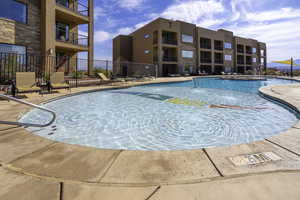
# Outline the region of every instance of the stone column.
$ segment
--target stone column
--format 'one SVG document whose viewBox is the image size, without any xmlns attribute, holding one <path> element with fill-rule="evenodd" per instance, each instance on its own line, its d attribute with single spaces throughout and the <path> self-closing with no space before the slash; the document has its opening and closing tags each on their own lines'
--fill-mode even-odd
<svg viewBox="0 0 300 200">
<path fill-rule="evenodd" d="M 56 4 L 55 0 L 49 0 L 45 1 L 41 1 L 41 41 L 42 51 L 43 61 L 42 61 L 44 69 L 46 73 L 47 74 L 53 71 L 55 64 L 56 63 L 53 61 L 55 54 L 55 8 Z"/>
</svg>

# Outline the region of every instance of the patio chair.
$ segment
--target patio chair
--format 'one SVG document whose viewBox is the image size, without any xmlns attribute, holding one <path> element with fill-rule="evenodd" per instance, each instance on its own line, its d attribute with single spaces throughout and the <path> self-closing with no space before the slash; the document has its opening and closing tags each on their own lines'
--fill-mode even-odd
<svg viewBox="0 0 300 200">
<path fill-rule="evenodd" d="M 97 74 L 101 80 L 102 79 L 104 81 L 111 81 L 111 80 L 107 78 L 107 76 L 102 73 L 97 73 Z"/>
<path fill-rule="evenodd" d="M 64 72 L 54 72 L 54 73 L 50 75 L 50 83 L 51 89 L 69 89 L 70 91 L 70 86 L 65 80 L 64 76 Z"/>
<path fill-rule="evenodd" d="M 125 82 L 125 79 L 117 79 L 119 78 L 115 79 L 111 79 L 107 78 L 107 76 L 105 74 L 101 73 L 97 73 L 97 74 L 100 79 L 100 83 L 104 83 L 113 85 L 114 83 L 118 83 Z"/>
<path fill-rule="evenodd" d="M 17 93 L 35 92 L 40 92 L 41 90 L 36 84 L 36 79 L 35 72 L 16 72 L 16 89 Z"/>
</svg>

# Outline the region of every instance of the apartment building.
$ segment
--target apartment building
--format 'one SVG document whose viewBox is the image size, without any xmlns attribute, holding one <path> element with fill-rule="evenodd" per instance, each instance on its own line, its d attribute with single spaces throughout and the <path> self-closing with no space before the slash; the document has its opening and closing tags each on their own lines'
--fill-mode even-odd
<svg viewBox="0 0 300 200">
<path fill-rule="evenodd" d="M 233 72 L 243 74 L 251 70 L 252 72 L 266 69 L 266 44 L 256 40 L 234 36 L 232 32 L 221 29 L 216 31 L 198 27 L 196 25 L 180 21 L 175 21 L 162 18 L 159 18 L 142 27 L 129 35 L 120 35 L 113 39 L 113 49 L 114 73 L 123 76 L 128 75 L 128 71 L 127 66 L 122 64 L 127 62 L 144 63 L 151 63 L 157 66 L 158 76 L 167 76 L 171 74 L 197 74 L 204 72 L 210 74 L 220 74 L 223 72 Z"/>
<path fill-rule="evenodd" d="M 93 4 L 93 0 L 1 0 L 0 7 L 0 54 L 11 54 L 26 55 L 27 61 L 30 60 L 27 55 L 36 55 L 36 58 L 43 58 L 44 65 L 48 63 L 48 59 L 52 57 L 55 59 L 55 64 L 47 67 L 56 68 L 48 70 L 57 71 L 71 72 L 76 64 L 75 61 L 79 52 L 87 52 L 89 61 L 88 66 L 90 72 L 93 67 L 93 32 L 94 28 L 93 13 L 94 8 Z M 79 26 L 85 26 L 87 34 L 79 34 Z"/>
</svg>

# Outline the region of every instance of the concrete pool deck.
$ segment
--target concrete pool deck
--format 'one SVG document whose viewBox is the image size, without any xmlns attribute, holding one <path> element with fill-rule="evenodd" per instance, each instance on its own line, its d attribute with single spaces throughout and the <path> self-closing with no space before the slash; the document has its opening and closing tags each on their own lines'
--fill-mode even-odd
<svg viewBox="0 0 300 200">
<path fill-rule="evenodd" d="M 32 134 L 22 127 L 0 125 L 0 200 L 24 199 L 33 200 L 83 200 L 88 199 L 115 200 L 119 199 L 130 200 L 163 200 L 170 199 L 174 200 L 219 199 L 300 199 L 300 122 L 285 132 L 262 141 L 233 146 L 181 151 L 144 151 L 106 150 L 67 144 L 49 140 Z M 294 106 L 294 108 L 300 110 L 300 84 L 264 87 L 259 90 L 266 95 L 274 97 Z M 0 120 L 10 120 L 15 121 L 31 108 L 14 102 L 0 101 Z M 36 94 L 26 94 L 26 101 L 38 104 L 44 102 L 70 94 L 67 90 L 60 90 L 59 93 L 48 94 L 43 96 Z M 245 164 L 244 155 L 267 153 L 272 153 L 273 159 L 251 165 Z M 127 87 L 141 84 L 191 80 L 190 76 L 185 78 L 163 78 L 148 82 L 139 82 L 123 84 L 121 87 Z M 119 88 L 120 84 L 115 86 L 101 86 L 73 88 L 71 94 L 90 91 L 94 91 L 111 88 Z"/>
</svg>

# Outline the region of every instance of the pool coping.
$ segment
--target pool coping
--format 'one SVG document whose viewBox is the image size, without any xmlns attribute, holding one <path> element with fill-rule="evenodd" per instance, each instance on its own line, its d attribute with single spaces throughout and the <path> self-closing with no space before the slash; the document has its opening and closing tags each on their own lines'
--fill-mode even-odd
<svg viewBox="0 0 300 200">
<path fill-rule="evenodd" d="M 5 140 L 6 150 L 0 151 L 0 167 L 10 172 L 48 181 L 53 181 L 63 183 L 112 186 L 131 187 L 139 187 L 163 185 L 189 184 L 214 181 L 261 174 L 279 172 L 300 172 L 300 148 L 295 147 L 291 148 L 288 144 L 289 140 L 294 140 L 296 137 L 300 142 L 300 129 L 292 127 L 288 130 L 273 137 L 260 141 L 244 144 L 225 147 L 205 148 L 194 150 L 160 151 L 109 150 L 62 143 L 50 140 L 33 134 L 23 128 L 15 128 L 0 131 L 0 143 Z M 282 157 L 282 161 L 266 163 L 256 166 L 248 166 L 238 167 L 228 160 L 230 157 L 263 152 L 270 151 L 274 152 Z M 43 103 L 49 102 L 68 97 L 85 93 L 124 88 L 150 84 L 154 82 L 148 82 L 146 83 L 139 83 L 129 86 L 115 86 L 107 88 L 95 88 L 87 91 L 85 90 L 69 94 L 66 91 L 63 95 L 47 99 L 42 99 L 38 96 L 29 97 L 28 101 Z M 272 99 L 293 107 L 299 112 L 300 104 L 295 105 L 296 100 L 275 91 L 282 86 L 267 86 L 259 89 L 260 93 Z M 18 108 L 10 103 L 4 103 L 15 112 L 11 119 L 17 119 L 20 115 Z M 92 165 L 95 161 L 95 158 L 99 159 L 96 163 L 103 163 L 97 169 Z M 23 114 L 31 109 L 21 107 Z M 60 158 L 54 158 L 57 153 L 61 153 Z M 157 84 L 162 83 L 170 83 L 168 82 L 157 82 Z M 290 88 L 289 84 L 283 87 Z M 300 128 L 299 121 L 296 126 Z M 52 165 L 56 162 L 58 167 Z M 67 173 L 72 170 L 74 174 Z M 176 82 L 182 82 L 172 78 Z M 28 146 L 29 140 L 32 146 Z M 300 89 L 300 84 L 293 84 L 299 86 Z M 74 168 L 75 164 L 79 165 Z M 86 155 L 85 159 L 81 159 Z"/>
</svg>

